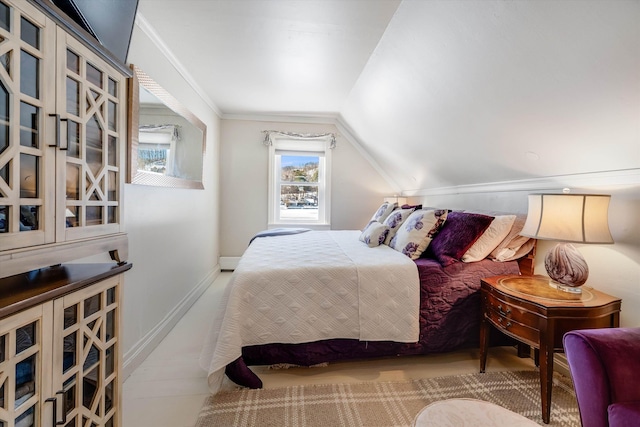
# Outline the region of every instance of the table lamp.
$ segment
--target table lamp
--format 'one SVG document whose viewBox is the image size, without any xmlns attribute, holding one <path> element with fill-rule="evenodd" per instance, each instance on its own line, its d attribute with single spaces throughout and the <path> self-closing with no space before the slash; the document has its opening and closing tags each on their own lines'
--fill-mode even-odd
<svg viewBox="0 0 640 427">
<path fill-rule="evenodd" d="M 581 293 L 580 287 L 586 282 L 589 272 L 585 259 L 571 243 L 586 243 L 607 244 L 614 243 L 608 227 L 608 208 L 611 195 L 579 194 L 529 194 L 528 199 L 528 215 L 524 226 L 520 234 L 524 236 L 545 240 L 556 240 L 561 242 L 549 251 L 545 258 L 545 267 L 550 278 L 550 285 L 564 291 L 576 293 Z"/>
</svg>

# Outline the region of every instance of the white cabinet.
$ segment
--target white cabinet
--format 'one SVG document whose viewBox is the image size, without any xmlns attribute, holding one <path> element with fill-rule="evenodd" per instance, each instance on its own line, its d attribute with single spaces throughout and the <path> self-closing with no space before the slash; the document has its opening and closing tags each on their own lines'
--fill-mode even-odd
<svg viewBox="0 0 640 427">
<path fill-rule="evenodd" d="M 57 24 L 39 9 L 25 0 L 0 0 L 0 257 L 18 249 L 56 244 L 122 233 L 124 175 L 126 171 L 126 93 L 127 77 Z"/>
<path fill-rule="evenodd" d="M 120 375 L 121 363 L 119 346 L 121 274 L 20 312 L 0 321 L 0 427 L 55 427 L 54 414 L 58 424 L 67 427 L 121 427 L 121 388 Z"/>
</svg>

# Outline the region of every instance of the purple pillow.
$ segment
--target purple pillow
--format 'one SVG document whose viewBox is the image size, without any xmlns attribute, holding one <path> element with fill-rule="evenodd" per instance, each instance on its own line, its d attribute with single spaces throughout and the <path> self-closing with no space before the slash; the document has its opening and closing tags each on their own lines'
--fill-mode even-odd
<svg viewBox="0 0 640 427">
<path fill-rule="evenodd" d="M 493 221 L 494 217 L 485 215 L 452 211 L 454 212 L 450 212 L 443 226 L 437 235 L 433 239 L 426 252 L 426 256 L 435 259 L 444 267 L 450 265 L 459 260 L 484 232 Z"/>
</svg>

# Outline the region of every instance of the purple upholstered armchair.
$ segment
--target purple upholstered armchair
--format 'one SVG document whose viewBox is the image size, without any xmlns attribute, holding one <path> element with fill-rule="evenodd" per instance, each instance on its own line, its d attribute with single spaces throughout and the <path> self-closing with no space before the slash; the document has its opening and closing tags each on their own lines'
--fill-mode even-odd
<svg viewBox="0 0 640 427">
<path fill-rule="evenodd" d="M 639 378 L 640 366 L 640 328 L 608 328 L 602 329 L 575 330 L 564 335 L 564 348 L 569 364 L 576 394 L 583 427 L 640 427 L 640 382 Z"/>
</svg>

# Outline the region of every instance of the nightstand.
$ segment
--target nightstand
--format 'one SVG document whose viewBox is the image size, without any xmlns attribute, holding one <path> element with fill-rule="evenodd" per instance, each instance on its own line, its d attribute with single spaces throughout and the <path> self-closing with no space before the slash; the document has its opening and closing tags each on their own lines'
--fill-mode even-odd
<svg viewBox="0 0 640 427">
<path fill-rule="evenodd" d="M 542 412 L 543 421 L 549 424 L 550 418 L 554 351 L 563 351 L 562 338 L 566 332 L 577 329 L 618 327 L 621 300 L 588 287 L 582 287 L 582 294 L 573 294 L 561 291 L 549 286 L 549 278 L 544 276 L 496 276 L 481 280 L 481 301 L 483 314 L 480 337 L 480 373 L 485 371 L 490 330 L 492 325 L 505 334 L 539 350 L 539 358 Z"/>
</svg>

